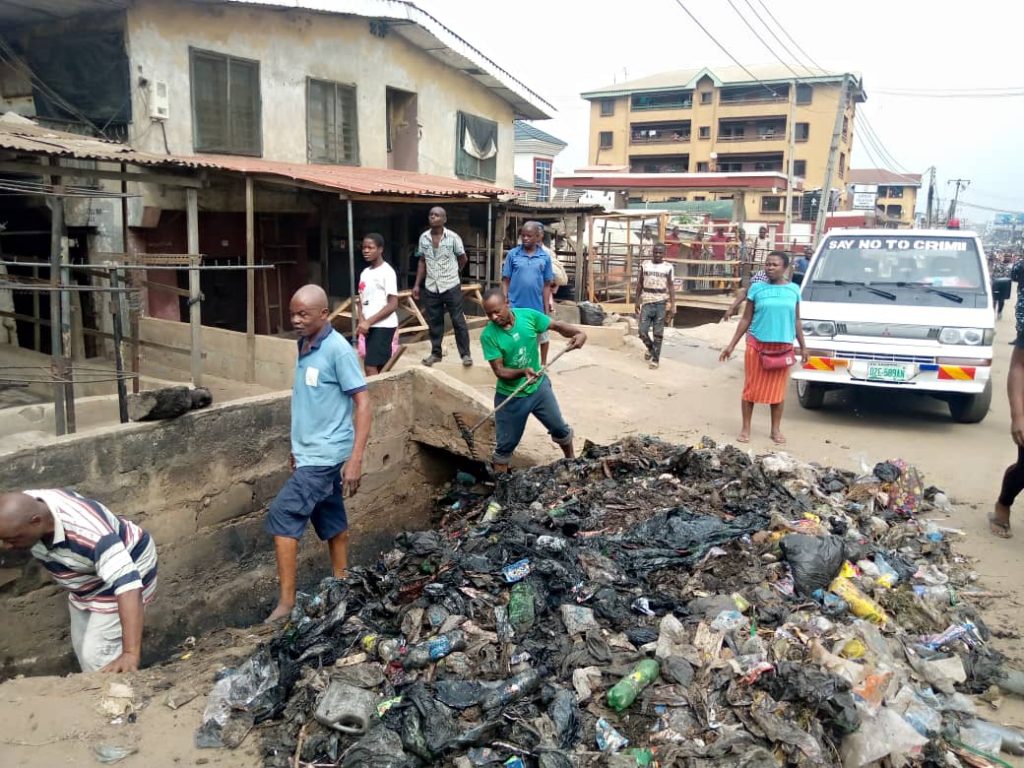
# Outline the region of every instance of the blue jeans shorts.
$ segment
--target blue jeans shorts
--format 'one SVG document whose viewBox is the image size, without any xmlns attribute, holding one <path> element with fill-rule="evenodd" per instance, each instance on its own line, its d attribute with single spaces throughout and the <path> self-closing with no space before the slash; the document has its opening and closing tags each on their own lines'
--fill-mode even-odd
<svg viewBox="0 0 1024 768">
<path fill-rule="evenodd" d="M 270 505 L 265 523 L 265 530 L 272 535 L 300 539 L 304 534 L 307 523 L 311 522 L 320 540 L 328 540 L 348 529 L 347 516 L 343 501 L 341 477 L 342 465 L 328 466 L 298 466 Z"/>
<path fill-rule="evenodd" d="M 548 430 L 553 441 L 560 446 L 571 444 L 573 436 L 572 428 L 564 421 L 549 378 L 545 375 L 536 391 L 526 396 L 513 398 L 514 402 L 510 403 L 495 415 L 497 438 L 496 448 L 491 460 L 496 464 L 508 464 L 525 431 L 526 423 L 532 413 Z M 493 405 L 498 406 L 508 398 L 496 393 Z"/>
</svg>

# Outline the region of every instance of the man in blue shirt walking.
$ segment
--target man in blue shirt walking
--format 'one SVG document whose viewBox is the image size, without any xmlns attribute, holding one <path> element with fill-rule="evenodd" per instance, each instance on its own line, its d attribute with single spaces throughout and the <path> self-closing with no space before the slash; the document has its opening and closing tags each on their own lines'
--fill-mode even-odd
<svg viewBox="0 0 1024 768">
<path fill-rule="evenodd" d="M 279 603 L 266 622 L 287 618 L 295 604 L 298 544 L 310 521 L 320 539 L 327 541 L 334 577 L 346 576 L 348 555 L 348 521 L 342 496 L 356 494 L 362 473 L 362 459 L 368 440 L 371 421 L 370 401 L 358 356 L 342 336 L 328 323 L 328 295 L 318 285 L 306 285 L 296 292 L 290 302 L 291 324 L 300 337 L 292 400 L 291 426 L 292 474 L 270 506 L 264 528 L 273 535 L 279 580 Z"/>
<path fill-rule="evenodd" d="M 549 315 L 553 310 L 552 294 L 555 280 L 551 256 L 543 246 L 543 226 L 534 220 L 524 223 L 520 231 L 521 244 L 510 250 L 506 255 L 502 269 L 502 280 L 510 306 L 514 309 L 530 309 Z M 549 346 L 549 335 L 546 331 L 538 336 L 540 345 L 541 365 L 546 365 Z"/>
</svg>

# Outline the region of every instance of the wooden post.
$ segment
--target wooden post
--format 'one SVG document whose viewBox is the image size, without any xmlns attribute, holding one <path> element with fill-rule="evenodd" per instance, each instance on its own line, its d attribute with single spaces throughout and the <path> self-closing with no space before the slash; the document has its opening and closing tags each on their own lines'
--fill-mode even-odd
<svg viewBox="0 0 1024 768">
<path fill-rule="evenodd" d="M 69 290 L 60 290 L 60 333 L 62 341 L 62 368 L 67 432 L 72 435 L 76 430 L 76 418 L 75 411 L 72 355 L 72 342 L 71 294 Z M 69 243 L 67 237 L 62 237 L 60 255 L 60 281 L 63 286 L 70 285 L 69 252 Z"/>
<path fill-rule="evenodd" d="M 347 199 L 347 221 L 349 264 L 350 294 L 352 301 L 352 306 L 355 307 L 358 300 L 358 296 L 355 273 L 355 254 L 353 208 L 352 199 Z M 351 342 L 353 345 L 357 343 L 357 314 L 354 310 L 351 315 Z"/>
<path fill-rule="evenodd" d="M 49 199 L 51 218 L 50 304 L 51 373 L 55 379 L 54 390 L 54 407 L 55 431 L 58 436 L 67 434 L 67 426 L 65 404 L 65 390 L 60 380 L 63 376 L 63 365 L 61 323 L 61 305 L 59 288 L 64 220 L 63 198 L 56 196 Z"/>
<path fill-rule="evenodd" d="M 119 291 L 119 284 L 118 269 L 111 267 L 109 271 L 109 280 L 112 291 L 110 296 L 112 316 L 112 323 L 115 363 L 116 381 L 120 422 L 126 424 L 129 420 L 127 406 L 127 390 L 124 375 L 123 337 L 122 325 L 124 313 L 124 294 Z"/>
<path fill-rule="evenodd" d="M 625 286 L 626 298 L 624 301 L 628 300 L 629 289 L 632 278 L 632 258 L 633 254 L 632 250 L 631 231 L 631 221 L 628 215 L 625 217 L 626 229 L 626 263 Z M 641 230 L 641 243 L 642 241 L 642 228 Z M 608 300 L 611 301 L 610 295 Z"/>
<path fill-rule="evenodd" d="M 246 344 L 247 358 L 245 380 L 250 383 L 255 381 L 256 342 L 255 337 L 255 245 L 254 204 L 254 182 L 252 176 L 245 176 L 246 236 L 246 264 L 248 268 L 246 272 Z M 284 300 L 279 295 L 279 301 Z"/>
<path fill-rule="evenodd" d="M 493 244 L 493 201 L 489 200 L 488 203 L 487 228 L 487 243 L 485 269 L 485 288 L 490 288 L 492 284 Z"/>
<path fill-rule="evenodd" d="M 191 371 L 192 383 L 195 388 L 202 385 L 201 296 L 199 266 L 202 260 L 199 254 L 198 209 L 197 189 L 193 188 L 186 188 L 186 209 L 187 249 L 190 256 L 189 263 L 189 319 L 191 330 Z"/>
<path fill-rule="evenodd" d="M 594 261 L 595 257 L 594 244 L 594 225 L 595 219 L 591 217 L 588 223 L 588 242 L 586 258 L 586 277 L 588 288 L 588 299 L 591 303 L 595 301 L 595 294 Z"/>
<path fill-rule="evenodd" d="M 579 303 L 583 297 L 583 292 L 584 280 L 587 273 L 584 262 L 584 248 L 583 241 L 586 218 L 583 214 L 577 214 L 576 242 L 576 265 L 574 278 L 575 300 Z"/>
</svg>

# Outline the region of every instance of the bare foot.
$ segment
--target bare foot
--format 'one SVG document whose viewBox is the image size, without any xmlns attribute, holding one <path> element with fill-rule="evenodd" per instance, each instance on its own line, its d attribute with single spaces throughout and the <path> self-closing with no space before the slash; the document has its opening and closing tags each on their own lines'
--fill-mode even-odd
<svg viewBox="0 0 1024 768">
<path fill-rule="evenodd" d="M 737 443 L 750 443 L 750 437 L 749 432 L 741 431 L 736 438 Z"/>
<path fill-rule="evenodd" d="M 273 611 L 264 621 L 265 624 L 272 624 L 288 618 L 294 606 L 295 605 L 287 605 L 279 603 Z"/>
<path fill-rule="evenodd" d="M 994 512 L 988 516 L 991 533 L 997 537 L 1007 539 L 1012 538 L 1012 533 L 1010 529 L 1010 510 L 1007 506 L 1002 505 L 997 502 L 994 508 Z"/>
<path fill-rule="evenodd" d="M 771 439 L 775 444 L 780 445 L 786 444 L 786 439 L 781 432 L 771 432 Z"/>
</svg>

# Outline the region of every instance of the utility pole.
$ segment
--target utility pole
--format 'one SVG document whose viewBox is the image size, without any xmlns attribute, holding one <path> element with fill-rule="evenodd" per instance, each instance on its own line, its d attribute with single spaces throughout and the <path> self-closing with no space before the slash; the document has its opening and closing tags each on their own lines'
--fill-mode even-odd
<svg viewBox="0 0 1024 768">
<path fill-rule="evenodd" d="M 831 141 L 829 155 L 821 192 L 821 196 L 815 229 L 815 243 L 819 241 L 823 233 L 831 194 L 832 180 L 838 156 L 843 119 L 849 97 L 849 74 L 844 74 L 840 90 L 834 128 Z"/>
<path fill-rule="evenodd" d="M 968 179 L 956 178 L 958 179 L 948 180 L 946 183 L 955 184 L 955 190 L 953 199 L 951 203 L 948 219 L 952 219 L 956 218 L 956 211 L 958 203 L 958 197 L 961 190 L 965 190 L 970 185 L 971 181 Z"/>
<path fill-rule="evenodd" d="M 787 181 L 784 218 L 784 242 L 789 243 L 791 239 L 793 216 L 792 208 L 793 202 L 794 170 L 795 138 L 795 114 L 797 82 L 795 79 L 790 85 L 789 112 L 787 123 L 788 130 L 787 167 Z"/>
<path fill-rule="evenodd" d="M 930 176 L 928 193 L 927 198 L 927 215 L 926 224 L 929 229 L 934 227 L 935 194 L 936 172 L 935 166 L 930 167 Z"/>
</svg>

